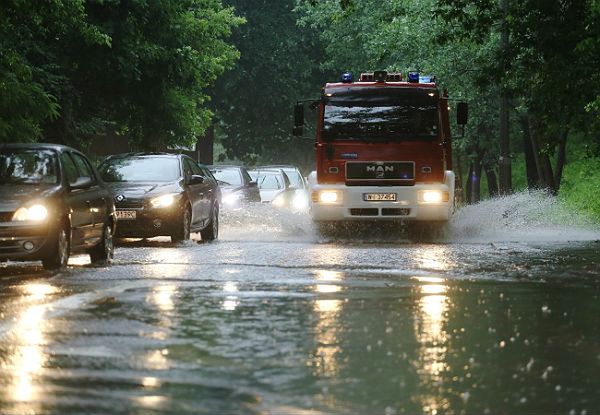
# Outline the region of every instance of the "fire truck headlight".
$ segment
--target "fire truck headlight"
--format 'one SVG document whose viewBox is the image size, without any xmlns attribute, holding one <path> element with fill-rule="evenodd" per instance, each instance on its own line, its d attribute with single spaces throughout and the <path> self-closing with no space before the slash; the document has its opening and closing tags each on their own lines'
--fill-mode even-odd
<svg viewBox="0 0 600 415">
<path fill-rule="evenodd" d="M 332 204 L 337 203 L 341 201 L 341 196 L 340 192 L 333 190 L 324 190 L 317 193 L 317 201 L 324 204 Z"/>
<path fill-rule="evenodd" d="M 419 203 L 428 204 L 438 204 L 444 202 L 448 202 L 449 198 L 449 194 L 447 191 L 435 190 L 424 190 L 419 192 L 418 199 Z"/>
</svg>

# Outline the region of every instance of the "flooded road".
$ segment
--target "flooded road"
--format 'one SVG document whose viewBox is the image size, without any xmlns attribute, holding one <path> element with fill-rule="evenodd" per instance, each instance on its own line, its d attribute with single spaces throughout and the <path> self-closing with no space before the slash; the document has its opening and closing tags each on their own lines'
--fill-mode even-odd
<svg viewBox="0 0 600 415">
<path fill-rule="evenodd" d="M 29 413 L 320 414 L 595 414 L 600 406 L 600 232 L 541 195 L 522 194 L 462 209 L 445 234 L 432 241 L 414 243 L 392 228 L 374 235 L 352 234 L 342 238 L 317 237 L 307 216 L 281 213 L 264 206 L 223 214 L 220 240 L 210 244 L 191 242 L 179 246 L 162 240 L 126 241 L 117 249 L 114 266 L 93 268 L 86 257 L 74 257 L 68 270 L 55 275 L 46 274 L 38 264 L 3 264 L 0 273 L 0 413 L 21 414 Z"/>
</svg>

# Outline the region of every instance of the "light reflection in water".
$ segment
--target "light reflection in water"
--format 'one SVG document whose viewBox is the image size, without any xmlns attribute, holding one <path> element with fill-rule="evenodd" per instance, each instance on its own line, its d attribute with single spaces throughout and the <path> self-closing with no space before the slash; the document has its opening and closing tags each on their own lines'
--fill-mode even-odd
<svg viewBox="0 0 600 415">
<path fill-rule="evenodd" d="M 427 246 L 417 251 L 415 256 L 415 260 L 419 266 L 419 267 L 432 270 L 441 271 L 447 271 L 453 264 L 450 260 L 451 252 L 448 247 L 442 245 L 436 246 Z"/>
<path fill-rule="evenodd" d="M 47 305 L 43 303 L 49 295 L 58 292 L 56 288 L 46 283 L 31 283 L 21 286 L 23 307 L 21 312 L 17 314 L 14 327 L 10 332 L 11 340 L 16 346 L 11 355 L 8 356 L 7 363 L 3 368 L 9 375 L 8 384 L 4 392 L 8 400 L 16 403 L 10 412 L 15 413 L 32 413 L 36 412 L 37 403 L 41 401 L 41 388 L 36 383 L 48 358 L 44 348 L 47 341 L 43 333 L 49 329 L 46 317 Z M 16 303 L 14 307 L 20 307 Z"/>
<path fill-rule="evenodd" d="M 442 413 L 449 403 L 440 400 L 436 387 L 443 380 L 443 373 L 448 369 L 447 358 L 447 336 L 444 326 L 446 322 L 446 314 L 448 310 L 448 298 L 446 294 L 448 288 L 444 283 L 444 279 L 432 277 L 414 277 L 421 283 L 419 287 L 420 295 L 417 315 L 415 319 L 415 327 L 416 337 L 419 343 L 419 358 L 417 370 L 421 379 L 423 390 L 432 392 L 421 395 L 421 404 L 423 412 L 429 414 Z"/>
<path fill-rule="evenodd" d="M 154 287 L 151 295 L 148 300 L 155 304 L 159 309 L 161 311 L 172 311 L 174 308 L 174 303 L 173 298 L 177 291 L 177 286 L 172 284 L 170 285 L 161 285 Z"/>
<path fill-rule="evenodd" d="M 149 271 L 150 276 L 156 278 L 174 278 L 183 276 L 185 273 L 185 265 L 188 261 L 188 255 L 185 250 L 177 249 L 161 248 L 153 251 L 150 256 L 155 262 L 144 269 Z"/>
<path fill-rule="evenodd" d="M 147 352 L 144 359 L 147 369 L 158 370 L 166 370 L 170 368 L 170 364 L 168 358 L 167 359 L 168 353 L 166 350 L 155 350 Z"/>
<path fill-rule="evenodd" d="M 317 313 L 318 321 L 315 328 L 315 339 L 317 347 L 309 363 L 313 368 L 313 375 L 318 376 L 331 377 L 337 375 L 339 368 L 338 354 L 342 351 L 338 339 L 340 329 L 339 324 L 340 312 L 343 304 L 343 300 L 327 298 L 317 298 L 315 302 L 314 309 Z M 315 274 L 316 280 L 320 282 L 330 282 L 343 280 L 344 274 L 336 271 L 318 270 Z M 342 291 L 342 286 L 330 284 L 316 284 L 314 287 L 315 293 L 322 294 L 336 293 Z"/>
<path fill-rule="evenodd" d="M 222 303 L 222 309 L 226 311 L 234 311 L 240 303 L 237 295 L 227 295 L 225 299 Z M 231 281 L 227 281 L 223 287 L 223 291 L 227 293 L 238 293 L 238 286 L 236 282 Z"/>
</svg>

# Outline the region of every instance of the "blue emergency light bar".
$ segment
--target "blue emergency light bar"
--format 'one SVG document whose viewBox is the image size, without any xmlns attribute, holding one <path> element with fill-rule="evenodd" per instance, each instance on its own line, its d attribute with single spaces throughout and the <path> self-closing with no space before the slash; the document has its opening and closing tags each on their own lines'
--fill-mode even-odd
<svg viewBox="0 0 600 415">
<path fill-rule="evenodd" d="M 436 80 L 435 76 L 427 75 L 422 75 L 424 76 L 419 76 L 419 83 L 435 83 L 436 81 Z"/>
<path fill-rule="evenodd" d="M 420 76 L 418 72 L 409 72 L 408 75 L 408 82 L 411 83 L 418 83 L 419 81 Z"/>
<path fill-rule="evenodd" d="M 427 75 L 420 75 L 420 73 L 415 71 L 413 71 L 408 73 L 408 82 L 413 83 L 433 83 L 437 82 L 435 76 Z"/>
<path fill-rule="evenodd" d="M 341 82 L 344 83 L 351 83 L 354 81 L 354 77 L 352 73 L 350 72 L 344 72 L 341 76 Z"/>
</svg>

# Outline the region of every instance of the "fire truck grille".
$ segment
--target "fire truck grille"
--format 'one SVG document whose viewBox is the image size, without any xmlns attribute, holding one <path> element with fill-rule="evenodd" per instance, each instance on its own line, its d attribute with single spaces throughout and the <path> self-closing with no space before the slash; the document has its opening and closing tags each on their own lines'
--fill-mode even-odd
<svg viewBox="0 0 600 415">
<path fill-rule="evenodd" d="M 377 208 L 351 208 L 349 213 L 353 216 L 378 216 L 378 212 L 379 213 Z"/>
<path fill-rule="evenodd" d="M 404 181 L 406 182 L 414 180 L 414 162 L 346 162 L 346 179 L 349 181 L 369 181 L 374 182 L 397 181 Z"/>
<path fill-rule="evenodd" d="M 410 213 L 410 209 L 406 208 L 383 208 L 382 211 L 382 216 L 408 216 Z"/>
</svg>

